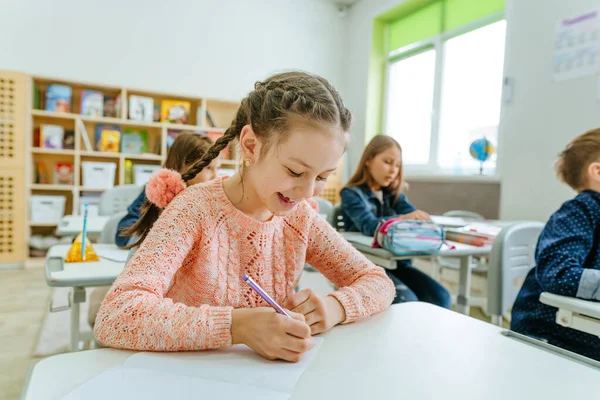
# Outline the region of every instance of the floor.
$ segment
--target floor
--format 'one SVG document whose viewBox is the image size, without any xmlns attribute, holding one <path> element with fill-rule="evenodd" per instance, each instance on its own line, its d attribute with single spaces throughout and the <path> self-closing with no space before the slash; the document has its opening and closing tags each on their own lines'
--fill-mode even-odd
<svg viewBox="0 0 600 400">
<path fill-rule="evenodd" d="M 51 294 L 51 289 L 46 286 L 43 268 L 32 268 L 23 270 L 0 270 L 0 400 L 14 400 L 19 398 L 23 383 L 29 367 L 39 359 L 31 357 Z M 332 289 L 319 273 L 305 273 L 300 284 L 301 288 L 310 287 L 323 296 Z M 489 320 L 479 308 L 472 307 L 470 316 L 484 320 Z M 453 286 L 454 276 L 442 276 L 442 281 L 449 286 Z M 475 276 L 473 280 L 474 291 L 481 285 Z M 423 271 L 431 267 L 427 264 L 422 266 Z"/>
<path fill-rule="evenodd" d="M 45 284 L 44 269 L 38 268 L 21 270 L 0 271 L 0 399 L 12 400 L 19 398 L 23 382 L 29 367 L 39 359 L 31 357 L 51 293 L 51 289 Z"/>
</svg>

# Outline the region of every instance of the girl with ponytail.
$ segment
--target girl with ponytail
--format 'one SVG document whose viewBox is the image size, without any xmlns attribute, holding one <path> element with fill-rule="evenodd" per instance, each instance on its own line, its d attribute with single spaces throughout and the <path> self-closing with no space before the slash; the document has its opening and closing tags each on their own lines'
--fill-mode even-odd
<svg viewBox="0 0 600 400">
<path fill-rule="evenodd" d="M 295 362 L 312 346 L 311 336 L 384 310 L 390 305 L 395 294 L 393 284 L 381 268 L 375 266 L 357 251 L 311 208 L 306 199 L 319 194 L 346 149 L 351 116 L 336 90 L 322 77 L 300 72 L 288 72 L 275 75 L 260 83 L 244 98 L 231 125 L 207 152 L 183 173 L 165 170 L 154 175 L 145 189 L 149 202 L 142 217 L 130 230 L 139 240 L 140 246 L 112 287 L 99 310 L 94 330 L 98 342 L 105 346 L 142 351 L 186 351 L 221 348 L 235 344 L 245 344 L 264 357 Z M 231 177 L 189 186 L 188 182 L 212 162 L 226 146 L 235 142 L 239 146 L 241 157 L 239 171 Z M 325 297 L 319 296 L 311 290 L 293 291 L 306 263 L 315 267 L 340 289 Z M 278 303 L 285 307 L 292 319 L 277 313 L 242 279 L 246 273 Z"/>
</svg>

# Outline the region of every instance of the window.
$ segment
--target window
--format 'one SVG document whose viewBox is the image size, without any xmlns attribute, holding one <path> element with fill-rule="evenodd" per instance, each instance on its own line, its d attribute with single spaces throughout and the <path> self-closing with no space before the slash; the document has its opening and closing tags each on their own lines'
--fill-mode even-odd
<svg viewBox="0 0 600 400">
<path fill-rule="evenodd" d="M 403 148 L 403 160 L 407 172 L 471 174 L 479 170 L 479 162 L 470 157 L 469 146 L 475 139 L 486 137 L 497 146 L 498 128 L 500 118 L 506 23 L 501 12 L 496 9 L 504 5 L 494 1 L 494 12 L 490 14 L 490 8 L 480 11 L 475 21 L 465 21 L 465 13 L 455 11 L 450 13 L 453 4 L 466 3 L 470 0 L 442 0 L 389 25 L 387 74 L 385 90 L 383 120 L 384 132 L 399 141 Z M 484 165 L 486 173 L 495 172 L 496 153 Z M 415 29 L 417 21 L 420 27 L 431 26 L 429 30 L 422 29 L 421 37 L 430 36 L 416 42 Z M 478 0 L 484 2 L 492 4 L 493 0 Z M 444 30 L 444 23 L 452 28 Z"/>
<path fill-rule="evenodd" d="M 504 51 L 505 21 L 501 21 L 449 40 L 445 43 L 442 82 L 437 162 L 441 169 L 452 169 L 458 165 L 463 169 L 472 170 L 479 167 L 479 163 L 470 156 L 468 151 L 470 143 L 474 140 L 485 136 L 497 144 L 500 113 Z M 496 152 L 485 164 L 487 169 L 495 168 Z"/>
<path fill-rule="evenodd" d="M 408 164 L 426 164 L 429 159 L 431 131 L 431 116 L 433 97 L 435 66 L 435 51 L 431 49 L 421 53 L 391 64 L 388 73 L 388 93 L 386 113 L 386 132 L 394 133 L 394 137 L 400 142 L 403 148 L 403 163 Z"/>
</svg>

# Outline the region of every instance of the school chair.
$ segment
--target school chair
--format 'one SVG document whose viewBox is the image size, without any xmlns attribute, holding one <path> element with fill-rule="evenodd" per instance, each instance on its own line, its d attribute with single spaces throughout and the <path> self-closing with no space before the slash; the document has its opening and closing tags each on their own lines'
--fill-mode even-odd
<svg viewBox="0 0 600 400">
<path fill-rule="evenodd" d="M 122 185 L 116 186 L 103 192 L 100 198 L 99 211 L 99 215 L 110 216 L 123 211 L 126 211 L 130 204 L 136 199 L 143 189 L 142 187 L 132 184 Z"/>
<path fill-rule="evenodd" d="M 341 207 L 341 202 L 340 204 L 336 204 L 333 208 L 332 215 L 332 220 L 330 221 L 333 227 L 338 231 L 344 231 L 344 227 L 343 214 Z"/>
<path fill-rule="evenodd" d="M 461 218 L 468 219 L 478 220 L 482 220 L 486 219 L 480 214 L 475 212 L 464 210 L 450 210 L 452 211 L 445 212 L 442 216 L 449 217 Z"/>
<path fill-rule="evenodd" d="M 526 276 L 535 265 L 535 251 L 539 237 L 545 224 L 539 222 L 518 222 L 507 227 L 503 228 L 493 244 L 487 274 L 487 285 L 488 289 L 487 300 L 487 313 L 492 316 L 492 323 L 502 327 L 502 319 L 514 302 Z"/>
<path fill-rule="evenodd" d="M 323 198 L 317 197 L 314 198 L 318 206 L 319 210 L 318 213 L 323 214 L 326 216 L 326 220 L 331 223 L 332 218 L 333 214 L 333 204 L 328 200 Z"/>
<path fill-rule="evenodd" d="M 127 213 L 127 211 L 122 211 L 110 217 L 110 218 L 105 225 L 102 231 L 98 240 L 99 243 L 115 244 L 115 238 L 119 222 Z"/>
</svg>

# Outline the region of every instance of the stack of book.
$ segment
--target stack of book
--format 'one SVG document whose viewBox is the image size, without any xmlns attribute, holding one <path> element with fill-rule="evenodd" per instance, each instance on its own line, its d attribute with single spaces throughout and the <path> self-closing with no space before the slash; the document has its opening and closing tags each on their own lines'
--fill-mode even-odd
<svg viewBox="0 0 600 400">
<path fill-rule="evenodd" d="M 479 222 L 477 223 L 472 223 L 460 228 L 446 229 L 446 239 L 450 241 L 458 242 L 480 247 L 487 245 L 491 245 L 500 232 L 502 228 L 492 224 Z"/>
</svg>

